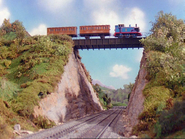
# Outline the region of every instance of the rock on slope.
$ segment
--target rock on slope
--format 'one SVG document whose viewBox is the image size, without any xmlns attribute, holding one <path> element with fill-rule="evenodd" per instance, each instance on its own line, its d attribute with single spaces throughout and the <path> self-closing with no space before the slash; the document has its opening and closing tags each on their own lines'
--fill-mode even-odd
<svg viewBox="0 0 185 139">
<path fill-rule="evenodd" d="M 144 101 L 143 90 L 148 82 L 145 78 L 147 74 L 147 72 L 145 68 L 146 64 L 146 54 L 147 53 L 143 52 L 143 56 L 141 60 L 139 73 L 138 74 L 137 78 L 130 96 L 129 102 L 127 108 L 127 113 L 130 123 L 132 127 L 136 125 L 138 122 L 138 117 L 141 112 L 142 112 L 144 107 L 143 106 Z"/>
<path fill-rule="evenodd" d="M 34 107 L 34 116 L 38 116 L 39 115 L 44 116 L 51 120 L 55 121 L 57 123 L 69 120 L 70 119 L 78 118 L 91 113 L 97 112 L 102 110 L 99 100 L 94 91 L 92 86 L 88 80 L 85 74 L 83 67 L 81 66 L 81 62 L 75 54 L 75 52 L 71 54 L 70 54 L 68 63 L 67 64 L 64 68 L 64 72 L 62 76 L 61 77 L 61 81 L 59 82 L 55 92 L 42 99 L 39 103 L 39 106 Z"/>
</svg>

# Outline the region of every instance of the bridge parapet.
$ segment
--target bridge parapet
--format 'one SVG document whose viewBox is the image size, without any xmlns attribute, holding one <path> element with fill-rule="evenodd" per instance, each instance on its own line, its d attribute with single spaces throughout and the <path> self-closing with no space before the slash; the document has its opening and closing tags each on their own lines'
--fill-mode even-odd
<svg viewBox="0 0 185 139">
<path fill-rule="evenodd" d="M 74 48 L 75 49 L 83 49 L 81 50 L 86 49 L 111 49 L 116 48 L 114 49 L 123 48 L 136 48 L 140 49 L 138 48 L 143 48 L 143 46 L 140 42 L 139 40 L 142 38 L 131 38 L 127 39 L 121 38 L 106 38 L 104 39 L 83 39 L 73 40 L 75 45 Z"/>
</svg>

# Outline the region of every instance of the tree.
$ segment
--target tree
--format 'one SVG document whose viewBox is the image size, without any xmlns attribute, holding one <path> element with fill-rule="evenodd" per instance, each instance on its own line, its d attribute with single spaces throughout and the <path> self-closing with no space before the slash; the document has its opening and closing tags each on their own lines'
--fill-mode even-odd
<svg viewBox="0 0 185 139">
<path fill-rule="evenodd" d="M 22 42 L 26 34 L 26 31 L 23 25 L 21 24 L 23 23 L 17 20 L 13 23 L 12 24 L 12 28 L 14 29 L 17 36 L 17 38 L 19 42 L 20 45 L 22 45 Z"/>
<path fill-rule="evenodd" d="M 20 45 L 22 45 L 22 42 L 26 35 L 26 31 L 24 27 L 21 22 L 17 20 L 11 24 L 9 19 L 7 20 L 8 19 L 4 19 L 3 23 L 0 29 L 0 35 L 3 36 L 6 34 L 10 35 L 13 31 L 16 35 L 16 37 Z"/>
<path fill-rule="evenodd" d="M 7 20 L 8 19 L 4 19 L 3 23 L 1 27 L 1 29 L 6 33 L 4 34 L 11 32 L 12 31 L 11 28 L 11 24 L 9 19 Z"/>
<path fill-rule="evenodd" d="M 127 85 L 128 90 L 129 88 L 128 101 L 129 101 L 132 90 L 134 86 L 134 83 L 129 83 L 129 85 Z"/>
<path fill-rule="evenodd" d="M 132 89 L 133 89 L 134 83 L 129 83 L 129 85 L 125 84 L 124 86 L 123 84 L 124 90 L 124 92 L 128 94 L 131 93 Z"/>
</svg>

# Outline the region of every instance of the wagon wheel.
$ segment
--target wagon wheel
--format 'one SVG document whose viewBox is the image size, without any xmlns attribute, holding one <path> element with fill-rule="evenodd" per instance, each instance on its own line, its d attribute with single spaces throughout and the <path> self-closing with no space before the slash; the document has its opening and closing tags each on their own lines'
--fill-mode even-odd
<svg viewBox="0 0 185 139">
<path fill-rule="evenodd" d="M 100 39 L 105 39 L 105 36 L 103 35 L 99 36 L 102 38 Z"/>
<path fill-rule="evenodd" d="M 85 36 L 85 39 L 90 39 L 90 36 Z"/>
</svg>

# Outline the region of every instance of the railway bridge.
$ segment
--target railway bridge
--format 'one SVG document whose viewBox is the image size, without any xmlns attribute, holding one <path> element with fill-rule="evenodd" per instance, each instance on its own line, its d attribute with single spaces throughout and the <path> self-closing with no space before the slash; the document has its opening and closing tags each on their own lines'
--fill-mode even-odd
<svg viewBox="0 0 185 139">
<path fill-rule="evenodd" d="M 115 49 L 122 48 L 120 49 L 125 48 L 133 48 L 131 49 L 136 48 L 143 48 L 143 46 L 140 42 L 139 40 L 143 38 L 108 38 L 102 39 L 98 38 L 100 39 L 76 39 L 72 40 L 74 41 L 74 49 L 81 49 L 81 50 L 85 49 L 89 50 L 90 49 L 113 49 L 113 48 Z"/>
</svg>

